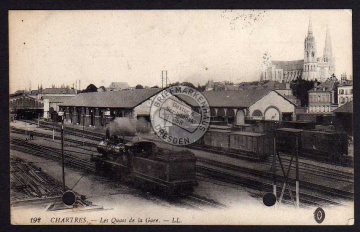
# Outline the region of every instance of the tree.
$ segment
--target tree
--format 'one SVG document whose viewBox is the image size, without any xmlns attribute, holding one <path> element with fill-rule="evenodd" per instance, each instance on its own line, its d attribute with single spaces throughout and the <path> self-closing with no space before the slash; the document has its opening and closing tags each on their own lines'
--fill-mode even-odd
<svg viewBox="0 0 360 232">
<path fill-rule="evenodd" d="M 97 90 L 97 92 L 106 92 L 106 88 L 104 86 L 100 86 Z"/>
<path fill-rule="evenodd" d="M 224 81 L 224 84 L 227 85 L 232 85 L 235 84 L 231 81 Z"/>
<path fill-rule="evenodd" d="M 315 81 L 310 81 L 299 79 L 294 81 L 293 81 L 290 86 L 293 91 L 294 96 L 296 96 L 301 102 L 301 106 L 303 107 L 308 106 L 308 91 L 315 87 L 314 86 Z"/>
<path fill-rule="evenodd" d="M 201 92 L 205 91 L 206 87 L 206 85 L 202 85 L 198 84 L 198 87 L 196 89 L 200 92 Z"/>
<path fill-rule="evenodd" d="M 137 84 L 139 85 L 136 85 L 135 89 L 144 89 L 144 88 L 141 84 Z"/>
<path fill-rule="evenodd" d="M 160 87 L 156 85 L 152 87 L 150 88 L 158 88 Z"/>
<path fill-rule="evenodd" d="M 81 93 L 92 92 L 97 92 L 97 88 L 98 89 L 95 85 L 91 84 L 84 90 L 80 91 Z"/>
</svg>

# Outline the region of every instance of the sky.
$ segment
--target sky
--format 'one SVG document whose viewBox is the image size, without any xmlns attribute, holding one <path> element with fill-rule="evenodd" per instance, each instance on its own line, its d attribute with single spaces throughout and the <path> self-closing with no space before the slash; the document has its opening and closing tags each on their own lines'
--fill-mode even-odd
<svg viewBox="0 0 360 232">
<path fill-rule="evenodd" d="M 273 60 L 294 60 L 303 59 L 304 49 L 304 40 L 307 33 L 310 14 L 312 21 L 313 31 L 317 45 L 317 57 L 322 56 L 325 42 L 326 29 L 327 25 L 330 31 L 333 54 L 335 58 L 336 75 L 346 72 L 348 76 L 352 74 L 352 10 L 190 10 L 127 10 L 112 11 L 9 11 L 9 33 L 10 93 L 26 88 L 36 89 L 41 84 L 44 88 L 64 84 L 72 87 L 77 80 L 81 80 L 81 90 L 90 84 L 107 87 L 112 82 L 127 82 L 131 87 L 140 84 L 147 86 L 161 85 L 161 70 L 167 70 L 169 83 L 188 81 L 196 84 L 204 84 L 211 79 L 215 81 L 231 81 L 235 83 L 259 80 L 262 64 L 262 57 L 265 52 L 269 53 Z"/>
</svg>

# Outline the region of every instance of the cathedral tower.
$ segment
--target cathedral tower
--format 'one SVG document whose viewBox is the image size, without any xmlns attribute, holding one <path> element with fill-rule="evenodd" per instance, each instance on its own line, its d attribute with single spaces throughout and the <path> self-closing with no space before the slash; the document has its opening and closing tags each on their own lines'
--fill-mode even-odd
<svg viewBox="0 0 360 232">
<path fill-rule="evenodd" d="M 305 37 L 304 46 L 304 62 L 303 73 L 302 78 L 306 80 L 315 80 L 317 77 L 317 58 L 316 43 L 315 38 L 313 34 L 311 16 L 310 17 L 309 21 L 308 34 L 306 38 Z"/>
<path fill-rule="evenodd" d="M 328 71 L 329 75 L 333 74 L 335 71 L 335 61 L 332 55 L 332 50 L 330 34 L 328 26 L 327 25 L 326 37 L 325 41 L 325 45 L 323 53 L 322 61 L 328 63 Z"/>
</svg>

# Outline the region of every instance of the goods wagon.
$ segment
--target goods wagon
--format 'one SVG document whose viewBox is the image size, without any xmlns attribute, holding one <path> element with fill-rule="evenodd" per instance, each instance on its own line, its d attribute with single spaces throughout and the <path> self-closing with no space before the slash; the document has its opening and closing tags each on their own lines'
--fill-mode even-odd
<svg viewBox="0 0 360 232">
<path fill-rule="evenodd" d="M 304 154 L 311 154 L 312 156 L 321 157 L 331 160 L 341 160 L 344 156 L 348 155 L 348 141 L 346 133 L 341 133 L 333 131 L 332 132 L 328 131 L 319 131 L 311 130 L 309 131 L 303 131 L 301 135 L 301 152 Z"/>
<path fill-rule="evenodd" d="M 264 159 L 271 153 L 272 155 L 273 145 L 272 147 L 273 141 L 271 138 L 266 136 L 265 134 L 253 132 L 239 131 L 219 130 L 215 130 L 209 129 L 204 135 L 196 144 L 198 146 L 202 146 L 213 149 L 221 151 L 227 151 L 240 154 L 240 155 L 249 157 L 253 159 L 259 160 Z"/>
<path fill-rule="evenodd" d="M 273 140 L 265 135 L 266 134 L 251 132 L 234 132 L 229 135 L 230 137 L 230 142 L 229 149 L 233 151 L 244 152 L 249 156 L 255 159 L 259 159 L 260 160 L 264 159 L 273 153 Z"/>
<path fill-rule="evenodd" d="M 211 147 L 215 147 L 221 149 L 228 149 L 229 147 L 229 135 L 231 132 L 232 131 L 222 130 L 210 130 L 206 132 L 204 136 L 204 145 Z"/>
<path fill-rule="evenodd" d="M 334 160 L 340 160 L 345 157 L 348 153 L 348 142 L 346 134 L 333 131 L 302 130 L 285 128 L 277 129 L 276 136 L 276 146 L 278 151 L 289 153 L 292 152 L 295 147 L 296 140 L 295 139 L 295 133 L 299 137 L 298 142 L 299 156 L 306 156 L 319 159 Z"/>
<path fill-rule="evenodd" d="M 114 141 L 102 141 L 98 146 L 99 155 L 91 157 L 91 161 L 95 162 L 96 170 L 117 179 L 122 179 L 135 185 L 143 189 L 150 190 L 161 191 L 169 195 L 179 192 L 192 191 L 193 187 L 197 185 L 196 176 L 196 158 L 193 153 L 187 150 L 179 151 L 175 151 L 160 149 L 154 143 L 147 141 L 137 141 L 127 142 L 124 140 L 119 143 L 114 143 Z"/>
</svg>

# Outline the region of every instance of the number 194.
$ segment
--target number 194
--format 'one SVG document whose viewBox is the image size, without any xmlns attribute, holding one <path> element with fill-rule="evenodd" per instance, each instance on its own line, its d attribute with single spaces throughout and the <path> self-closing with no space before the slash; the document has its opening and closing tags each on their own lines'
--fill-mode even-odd
<svg viewBox="0 0 360 232">
<path fill-rule="evenodd" d="M 31 218 L 30 221 L 32 223 L 40 223 L 41 219 L 40 217 L 34 217 L 36 218 Z"/>
</svg>

